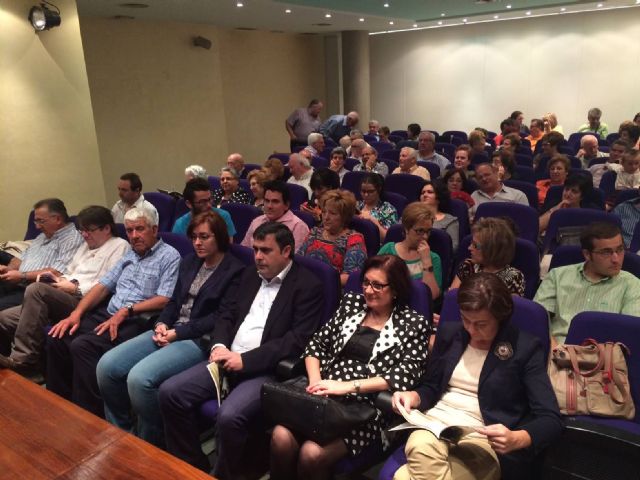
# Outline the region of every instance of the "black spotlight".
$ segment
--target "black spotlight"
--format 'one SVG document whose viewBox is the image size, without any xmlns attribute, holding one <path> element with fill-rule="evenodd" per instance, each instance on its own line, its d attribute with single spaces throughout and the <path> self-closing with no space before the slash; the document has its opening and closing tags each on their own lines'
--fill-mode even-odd
<svg viewBox="0 0 640 480">
<path fill-rule="evenodd" d="M 35 6 L 30 9 L 28 18 L 33 27 L 37 31 L 47 30 L 60 25 L 61 23 L 60 10 L 54 4 L 48 3 L 58 11 L 54 11 L 50 9 L 43 3 L 39 6 Z"/>
</svg>

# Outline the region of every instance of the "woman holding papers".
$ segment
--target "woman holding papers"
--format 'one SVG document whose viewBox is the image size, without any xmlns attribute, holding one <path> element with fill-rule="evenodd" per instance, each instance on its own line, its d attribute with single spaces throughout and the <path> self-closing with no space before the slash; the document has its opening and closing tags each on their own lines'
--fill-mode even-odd
<svg viewBox="0 0 640 480">
<path fill-rule="evenodd" d="M 332 397 L 351 404 L 359 402 L 373 406 L 375 393 L 387 390 L 407 390 L 415 386 L 424 372 L 430 328 L 428 321 L 407 306 L 411 287 L 408 269 L 403 261 L 396 256 L 384 255 L 369 258 L 363 267 L 362 279 L 363 295 L 347 293 L 333 318 L 312 338 L 304 353 L 308 382 L 307 393 Z M 274 427 L 271 443 L 271 480 L 331 478 L 332 466 L 343 457 L 356 455 L 375 442 L 381 442 L 381 430 L 385 427 L 378 411 L 373 420 L 324 445 L 320 445 L 281 425 Z"/>
<path fill-rule="evenodd" d="M 419 429 L 412 433 L 405 447 L 408 463 L 396 472 L 394 480 L 416 479 L 525 479 L 532 472 L 528 463 L 560 434 L 562 425 L 556 399 L 547 375 L 543 349 L 538 339 L 515 328 L 509 321 L 513 311 L 513 302 L 506 286 L 497 276 L 487 273 L 478 273 L 464 279 L 457 294 L 462 322 L 441 322 L 427 373 L 421 385 L 413 391 L 394 393 L 393 408 L 410 412 L 413 408 L 425 411 L 428 419 L 443 426 L 471 427 L 475 430 L 456 443 L 440 440 L 427 429 Z"/>
</svg>

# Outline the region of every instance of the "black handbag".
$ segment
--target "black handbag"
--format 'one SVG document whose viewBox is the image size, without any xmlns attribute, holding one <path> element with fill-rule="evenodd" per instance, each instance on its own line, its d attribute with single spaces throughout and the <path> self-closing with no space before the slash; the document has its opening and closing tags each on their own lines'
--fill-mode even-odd
<svg viewBox="0 0 640 480">
<path fill-rule="evenodd" d="M 310 394 L 305 391 L 308 384 L 308 379 L 302 376 L 281 383 L 273 382 L 265 382 L 262 387 L 262 407 L 267 419 L 276 424 L 282 425 L 291 430 L 319 444 L 324 445 L 347 434 L 352 429 L 369 421 L 375 417 L 377 411 L 370 405 L 355 401 L 338 401 L 328 397 Z"/>
</svg>

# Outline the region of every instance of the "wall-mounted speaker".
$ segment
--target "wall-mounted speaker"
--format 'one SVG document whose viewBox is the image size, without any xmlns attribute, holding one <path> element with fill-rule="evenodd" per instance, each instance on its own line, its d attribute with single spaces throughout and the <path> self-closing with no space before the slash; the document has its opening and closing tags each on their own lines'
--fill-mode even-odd
<svg viewBox="0 0 640 480">
<path fill-rule="evenodd" d="M 201 47 L 208 50 L 212 47 L 212 42 L 208 39 L 201 36 L 196 36 L 198 37 L 193 38 L 193 44 L 194 46 Z"/>
</svg>

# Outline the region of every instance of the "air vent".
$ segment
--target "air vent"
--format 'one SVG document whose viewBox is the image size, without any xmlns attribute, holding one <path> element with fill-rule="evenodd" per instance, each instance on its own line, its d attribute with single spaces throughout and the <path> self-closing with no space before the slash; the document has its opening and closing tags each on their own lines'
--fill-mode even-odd
<svg viewBox="0 0 640 480">
<path fill-rule="evenodd" d="M 328 23 L 316 23 L 312 24 L 312 26 L 316 26 L 325 27 L 332 26 L 332 24 Z"/>
<path fill-rule="evenodd" d="M 148 4 L 140 3 L 122 3 L 118 6 L 125 8 L 138 9 L 142 9 L 147 8 L 150 6 Z"/>
<path fill-rule="evenodd" d="M 112 17 L 117 20 L 132 20 L 136 18 L 134 16 L 126 15 L 116 15 Z"/>
<path fill-rule="evenodd" d="M 234 29 L 242 31 L 254 31 L 258 30 L 256 28 L 246 27 L 237 27 Z"/>
</svg>

